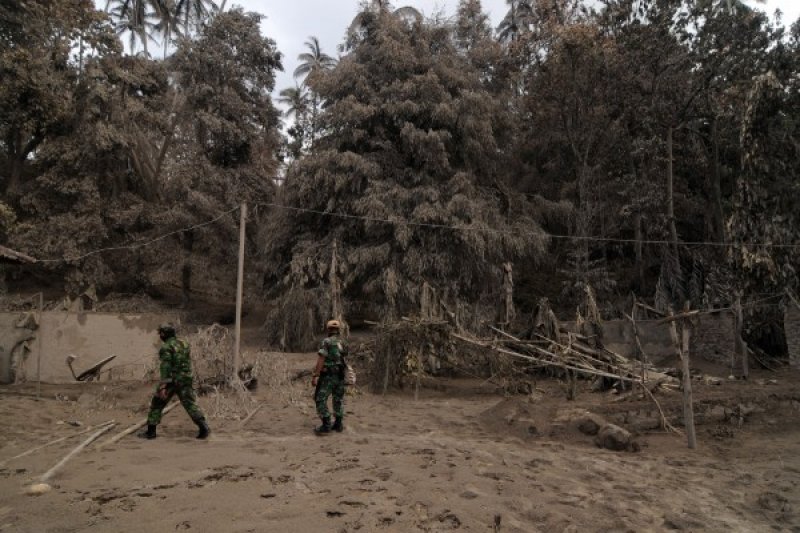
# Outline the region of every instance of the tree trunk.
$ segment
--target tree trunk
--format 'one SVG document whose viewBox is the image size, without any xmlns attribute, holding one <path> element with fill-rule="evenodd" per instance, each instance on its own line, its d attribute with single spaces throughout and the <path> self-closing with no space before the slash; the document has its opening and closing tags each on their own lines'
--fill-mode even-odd
<svg viewBox="0 0 800 533">
<path fill-rule="evenodd" d="M 725 233 L 724 218 L 722 206 L 721 177 L 721 172 L 719 158 L 718 122 L 715 117 L 712 123 L 712 135 L 713 153 L 712 158 L 711 189 L 713 225 L 714 231 L 713 239 L 719 241 L 725 241 Z"/>
<path fill-rule="evenodd" d="M 20 161 L 16 155 L 13 155 L 9 158 L 11 167 L 8 180 L 6 184 L 6 196 L 9 197 L 16 196 L 21 184 L 21 179 L 24 161 Z"/>
<path fill-rule="evenodd" d="M 181 281 L 182 293 L 182 306 L 185 307 L 189 304 L 190 297 L 192 273 L 191 258 L 193 248 L 194 238 L 193 230 L 189 230 L 184 233 L 183 245 L 184 253 Z"/>
<path fill-rule="evenodd" d="M 673 172 L 673 127 L 669 126 L 667 132 L 667 215 L 673 249 L 677 258 L 678 237 L 674 212 Z"/>
<path fill-rule="evenodd" d="M 642 242 L 643 236 L 643 218 L 641 212 L 637 211 L 634 218 L 635 232 L 635 259 L 637 275 L 638 279 L 639 291 L 643 291 L 645 281 L 644 279 L 643 246 Z"/>
</svg>

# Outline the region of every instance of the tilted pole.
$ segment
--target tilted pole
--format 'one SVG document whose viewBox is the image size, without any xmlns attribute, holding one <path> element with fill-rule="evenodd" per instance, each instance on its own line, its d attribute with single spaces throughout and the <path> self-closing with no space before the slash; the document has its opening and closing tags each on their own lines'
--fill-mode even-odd
<svg viewBox="0 0 800 533">
<path fill-rule="evenodd" d="M 38 326 L 37 331 L 39 339 L 37 350 L 37 381 L 36 398 L 39 399 L 41 392 L 41 368 L 42 346 L 44 341 L 43 328 L 43 311 L 44 309 L 43 292 L 39 292 L 39 301 Z"/>
<path fill-rule="evenodd" d="M 241 313 L 243 294 L 244 259 L 245 247 L 247 204 L 242 202 L 240 210 L 240 223 L 237 286 L 235 320 L 235 338 L 232 377 L 232 381 L 238 378 L 238 369 L 240 365 L 241 327 Z"/>
</svg>

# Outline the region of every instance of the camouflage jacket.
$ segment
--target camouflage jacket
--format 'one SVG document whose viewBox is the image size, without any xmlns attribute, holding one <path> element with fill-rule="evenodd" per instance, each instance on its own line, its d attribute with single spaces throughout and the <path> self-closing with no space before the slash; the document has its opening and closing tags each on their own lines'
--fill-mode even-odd
<svg viewBox="0 0 800 533">
<path fill-rule="evenodd" d="M 325 338 L 322 342 L 318 354 L 325 358 L 324 364 L 324 368 L 330 368 L 339 367 L 345 364 L 344 358 L 348 352 L 347 347 L 344 341 L 340 339 L 338 335 Z"/>
<path fill-rule="evenodd" d="M 164 342 L 159 351 L 161 383 L 191 383 L 192 379 L 191 367 L 190 348 L 188 342 L 182 339 L 172 337 Z"/>
</svg>

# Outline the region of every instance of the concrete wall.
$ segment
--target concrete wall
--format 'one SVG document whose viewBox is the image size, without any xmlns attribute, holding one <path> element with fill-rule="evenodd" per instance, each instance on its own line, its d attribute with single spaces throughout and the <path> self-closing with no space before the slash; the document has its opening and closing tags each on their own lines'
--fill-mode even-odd
<svg viewBox="0 0 800 533">
<path fill-rule="evenodd" d="M 658 324 L 654 321 L 643 321 L 637 320 L 637 328 L 640 342 L 644 352 L 651 363 L 677 355 L 676 349 L 672 343 L 668 324 Z M 632 326 L 628 320 L 608 320 L 603 322 L 603 343 L 606 348 L 626 357 L 632 357 L 635 350 L 635 340 Z"/>
<path fill-rule="evenodd" d="M 791 301 L 787 303 L 784 318 L 784 325 L 786 336 L 790 364 L 792 368 L 800 369 L 800 309 Z"/>
<path fill-rule="evenodd" d="M 730 355 L 734 348 L 734 321 L 731 313 L 721 313 L 714 315 L 703 315 L 699 320 L 694 322 L 690 335 L 690 355 L 713 362 L 729 364 Z M 656 320 L 637 320 L 637 326 L 640 342 L 649 361 L 658 365 L 660 360 L 673 358 L 679 355 L 673 343 L 669 323 L 660 323 Z M 632 324 L 627 320 L 605 320 L 603 324 L 603 343 L 607 349 L 627 357 L 633 357 L 635 343 Z M 569 329 L 573 323 L 564 323 Z"/>
<path fill-rule="evenodd" d="M 41 381 L 51 383 L 70 382 L 75 381 L 65 361 L 69 354 L 77 356 L 73 366 L 77 374 L 110 355 L 117 357 L 103 368 L 111 372 L 103 374 L 102 380 L 123 380 L 140 379 L 147 369 L 154 366 L 159 343 L 156 330 L 159 323 L 175 319 L 172 317 L 156 314 L 125 315 L 113 313 L 44 312 L 39 330 L 35 331 L 36 339 L 28 343 L 30 348 L 17 374 L 17 381 L 35 381 L 37 374 L 37 359 L 41 341 Z M 8 338 L 16 334 L 10 324 L 19 319 L 19 313 L 0 313 L 0 333 Z"/>
<path fill-rule="evenodd" d="M 690 354 L 694 356 L 696 354 L 709 361 L 730 366 L 735 349 L 735 318 L 732 312 L 721 312 L 714 314 L 704 314 L 693 326 L 690 342 Z M 733 363 L 735 368 L 741 368 L 741 357 Z"/>
</svg>

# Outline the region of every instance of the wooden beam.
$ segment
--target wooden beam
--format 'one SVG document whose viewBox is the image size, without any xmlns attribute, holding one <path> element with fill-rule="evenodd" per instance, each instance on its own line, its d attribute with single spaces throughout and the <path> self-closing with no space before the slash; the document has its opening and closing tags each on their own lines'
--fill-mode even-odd
<svg viewBox="0 0 800 533">
<path fill-rule="evenodd" d="M 687 302 L 683 315 L 684 319 L 682 322 L 681 335 L 678 346 L 681 360 L 682 368 L 683 407 L 684 419 L 684 423 L 687 435 L 687 443 L 689 449 L 696 449 L 696 436 L 694 420 L 692 389 L 690 370 L 689 341 L 689 330 L 690 324 L 688 318 L 688 307 L 689 303 Z M 672 328 L 675 328 L 675 321 L 671 321 Z"/>
<path fill-rule="evenodd" d="M 17 455 L 0 462 L 0 467 L 4 466 L 8 463 L 12 461 L 32 454 L 40 450 L 50 446 L 64 441 L 90 432 L 106 426 L 115 424 L 115 420 L 111 420 L 99 425 L 90 427 L 80 432 L 54 439 L 39 446 L 30 449 Z"/>
<path fill-rule="evenodd" d="M 507 355 L 535 362 L 548 366 L 556 367 L 588 374 L 631 382 L 638 382 L 638 380 L 627 378 L 623 378 L 617 375 L 593 369 L 569 365 L 561 361 L 549 361 L 509 350 L 493 346 L 491 344 L 467 338 L 455 333 L 450 333 L 453 337 L 468 343 L 482 347 L 491 349 L 497 352 Z M 537 351 L 552 357 L 558 359 L 558 356 L 539 347 L 531 346 Z"/>
<path fill-rule="evenodd" d="M 635 303 L 638 306 L 662 317 L 664 317 L 668 316 L 667 314 L 660 311 L 650 306 L 643 302 L 637 300 Z"/>
<path fill-rule="evenodd" d="M 76 455 L 100 436 L 114 427 L 114 423 L 112 423 L 100 428 L 83 442 L 75 448 L 48 471 L 40 477 L 41 483 L 47 483 L 70 459 Z"/>
<path fill-rule="evenodd" d="M 785 291 L 790 300 L 800 309 L 800 299 L 799 301 L 788 287 L 785 290 Z"/>
<path fill-rule="evenodd" d="M 99 450 L 109 445 L 113 444 L 142 427 L 147 423 L 147 418 L 144 418 L 127 429 L 110 439 L 105 441 L 98 446 Z M 180 401 L 176 401 L 164 408 L 161 414 L 166 414 L 180 404 Z"/>
<path fill-rule="evenodd" d="M 675 315 L 671 315 L 657 321 L 656 324 L 660 324 L 687 319 L 698 315 L 700 310 L 692 310 L 690 311 L 685 311 L 682 313 Z"/>
</svg>

